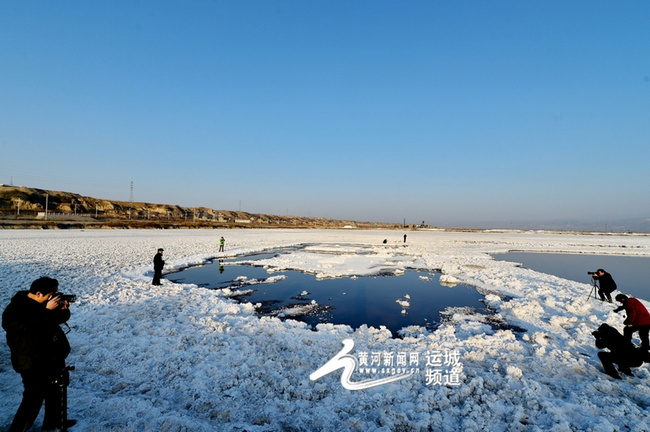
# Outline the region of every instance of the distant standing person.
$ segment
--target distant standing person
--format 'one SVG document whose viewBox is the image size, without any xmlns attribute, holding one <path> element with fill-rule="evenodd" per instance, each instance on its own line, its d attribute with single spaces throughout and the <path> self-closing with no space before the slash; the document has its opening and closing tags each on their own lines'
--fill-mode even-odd
<svg viewBox="0 0 650 432">
<path fill-rule="evenodd" d="M 405 235 L 404 233 L 404 243 L 406 243 L 407 237 L 406 233 Z"/>
<path fill-rule="evenodd" d="M 634 332 L 638 331 L 642 346 L 643 349 L 648 350 L 650 349 L 649 337 L 650 329 L 650 314 L 646 308 L 638 299 L 627 296 L 623 294 L 618 294 L 615 299 L 623 305 L 613 310 L 616 312 L 625 309 L 627 316 L 623 323 L 627 326 L 624 329 L 624 335 L 630 342 Z"/>
<path fill-rule="evenodd" d="M 598 269 L 592 276 L 594 280 L 595 279 L 599 281 L 599 288 L 598 293 L 602 301 L 604 301 L 606 296 L 609 303 L 612 303 L 611 293 L 617 289 L 617 286 L 611 275 L 602 269 Z"/>
<path fill-rule="evenodd" d="M 152 283 L 154 285 L 161 285 L 160 280 L 162 276 L 162 272 L 165 262 L 162 258 L 164 249 L 159 248 L 156 254 L 153 259 L 154 269 L 154 275 Z"/>
<path fill-rule="evenodd" d="M 219 252 L 224 252 L 225 240 L 223 236 L 220 238 L 219 245 Z"/>
</svg>

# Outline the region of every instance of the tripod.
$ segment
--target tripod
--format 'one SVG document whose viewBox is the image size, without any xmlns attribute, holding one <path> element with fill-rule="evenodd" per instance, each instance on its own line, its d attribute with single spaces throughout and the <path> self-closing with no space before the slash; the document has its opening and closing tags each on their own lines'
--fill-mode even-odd
<svg viewBox="0 0 650 432">
<path fill-rule="evenodd" d="M 53 382 L 60 388 L 60 395 L 59 416 L 56 427 L 56 432 L 67 432 L 67 425 L 68 421 L 67 416 L 67 388 L 69 384 L 69 371 L 75 370 L 75 366 L 67 366 L 62 369 L 57 377 Z"/>
<path fill-rule="evenodd" d="M 588 300 L 591 296 L 593 292 L 593 295 L 594 299 L 598 299 L 597 295 L 599 287 L 598 283 L 598 279 L 597 279 L 592 276 L 591 281 L 592 279 L 592 287 L 588 296 Z"/>
</svg>

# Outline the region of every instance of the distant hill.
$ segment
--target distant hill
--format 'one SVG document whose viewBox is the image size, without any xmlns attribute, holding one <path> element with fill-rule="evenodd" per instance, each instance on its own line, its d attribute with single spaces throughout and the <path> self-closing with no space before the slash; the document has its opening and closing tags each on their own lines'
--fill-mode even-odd
<svg viewBox="0 0 650 432">
<path fill-rule="evenodd" d="M 64 228 L 68 227 L 129 228 L 181 228 L 185 227 L 274 228 L 340 228 L 344 227 L 398 229 L 405 228 L 400 224 L 396 224 L 263 214 L 253 214 L 239 211 L 217 210 L 201 207 L 182 207 L 177 205 L 109 200 L 85 196 L 75 193 L 6 185 L 0 185 L 0 228 Z M 650 233 L 650 218 L 639 218 L 607 221 L 554 220 L 544 221 L 477 222 L 467 226 L 448 226 L 448 230 L 536 230 L 574 232 Z M 45 212 L 47 202 L 47 218 Z"/>
<path fill-rule="evenodd" d="M 340 228 L 346 227 L 369 228 L 395 228 L 399 225 L 368 222 L 260 214 L 253 214 L 239 211 L 217 210 L 201 207 L 182 207 L 177 205 L 109 200 L 85 196 L 74 193 L 16 186 L 0 185 L 0 227 L 86 227 L 150 227 L 154 228 L 193 227 L 270 227 Z"/>
</svg>

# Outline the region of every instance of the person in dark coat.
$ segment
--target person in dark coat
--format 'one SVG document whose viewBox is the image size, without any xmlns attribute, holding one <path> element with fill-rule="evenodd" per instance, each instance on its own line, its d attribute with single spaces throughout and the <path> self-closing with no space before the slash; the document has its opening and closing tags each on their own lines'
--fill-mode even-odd
<svg viewBox="0 0 650 432">
<path fill-rule="evenodd" d="M 650 314 L 646 308 L 638 299 L 627 296 L 623 294 L 618 294 L 615 299 L 623 305 L 613 311 L 618 312 L 624 309 L 627 316 L 623 323 L 627 326 L 624 329 L 624 336 L 631 342 L 632 336 L 634 332 L 638 331 L 642 346 L 643 349 L 648 350 L 650 349 L 649 337 L 650 329 Z"/>
<path fill-rule="evenodd" d="M 162 276 L 162 272 L 165 262 L 162 258 L 164 249 L 159 248 L 156 254 L 153 259 L 154 269 L 154 275 L 152 283 L 154 285 L 161 285 L 160 280 Z"/>
<path fill-rule="evenodd" d="M 616 379 L 620 379 L 619 371 L 625 375 L 633 376 L 630 367 L 638 367 L 642 365 L 644 361 L 649 362 L 650 358 L 645 350 L 638 348 L 617 330 L 605 323 L 592 333 L 596 339 L 595 343 L 598 348 L 603 349 L 607 348 L 610 352 L 604 351 L 599 352 L 598 356 L 606 373 Z M 614 365 L 618 365 L 618 372 Z"/>
<path fill-rule="evenodd" d="M 617 289 L 617 286 L 611 275 L 602 269 L 598 269 L 592 276 L 594 279 L 599 281 L 599 286 L 598 293 L 602 301 L 605 301 L 605 297 L 609 301 L 607 302 L 612 303 L 611 293 Z"/>
<path fill-rule="evenodd" d="M 6 333 L 7 343 L 11 352 L 11 360 L 14 370 L 21 375 L 24 387 L 23 398 L 8 432 L 28 430 L 34 423 L 45 401 L 45 414 L 43 424 L 43 430 L 67 428 L 77 421 L 70 420 L 65 425 L 61 425 L 61 411 L 64 404 L 60 387 L 54 382 L 65 368 L 65 360 L 70 351 L 70 346 L 65 334 L 60 326 L 71 317 L 67 302 L 57 295 L 58 280 L 43 276 L 32 283 L 29 291 L 18 291 L 2 314 L 2 326 Z"/>
</svg>

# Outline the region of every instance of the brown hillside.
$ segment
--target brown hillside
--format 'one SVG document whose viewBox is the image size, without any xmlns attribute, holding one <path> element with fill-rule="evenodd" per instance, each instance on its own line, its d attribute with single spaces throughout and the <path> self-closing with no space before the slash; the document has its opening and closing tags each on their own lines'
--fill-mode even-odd
<svg viewBox="0 0 650 432">
<path fill-rule="evenodd" d="M 212 226 L 241 227 L 312 227 L 333 228 L 349 226 L 373 228 L 392 228 L 396 225 L 365 222 L 259 214 L 252 214 L 244 212 L 210 209 L 202 207 L 189 208 L 176 205 L 108 200 L 84 196 L 75 193 L 5 185 L 0 185 L 0 218 L 3 222 L 1 227 L 24 227 L 28 225 L 50 225 L 61 226 L 63 221 L 67 221 L 68 226 L 135 227 L 172 227 L 193 226 L 208 227 Z"/>
</svg>

